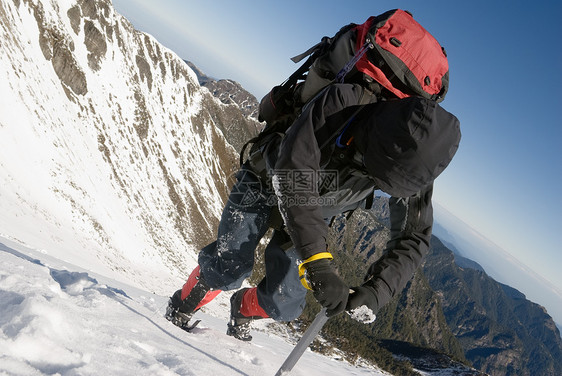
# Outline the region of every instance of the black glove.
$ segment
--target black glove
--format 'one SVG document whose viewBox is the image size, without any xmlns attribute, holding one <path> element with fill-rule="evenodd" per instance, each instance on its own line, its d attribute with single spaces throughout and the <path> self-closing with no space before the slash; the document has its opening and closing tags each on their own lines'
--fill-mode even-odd
<svg viewBox="0 0 562 376">
<path fill-rule="evenodd" d="M 371 309 L 375 314 L 378 310 L 378 301 L 375 292 L 373 288 L 367 285 L 363 285 L 358 287 L 351 287 L 352 292 L 349 296 L 346 307 L 346 311 L 350 311 L 364 305 Z"/>
<path fill-rule="evenodd" d="M 344 311 L 345 309 L 349 294 L 349 288 L 337 273 L 330 261 L 326 259 L 320 259 L 309 263 L 306 267 L 307 276 L 316 299 L 321 305 L 327 308 L 327 316 L 333 316 Z"/>
</svg>

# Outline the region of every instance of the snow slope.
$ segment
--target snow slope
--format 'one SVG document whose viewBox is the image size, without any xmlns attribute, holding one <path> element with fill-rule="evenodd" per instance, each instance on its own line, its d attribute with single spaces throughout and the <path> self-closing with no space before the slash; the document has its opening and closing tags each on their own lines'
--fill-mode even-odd
<svg viewBox="0 0 562 376">
<path fill-rule="evenodd" d="M 167 298 L 150 293 L 82 269 L 45 254 L 22 246 L 0 237 L 0 375 L 206 375 L 274 375 L 294 346 L 276 335 L 254 330 L 252 343 L 245 343 L 225 335 L 226 317 L 218 317 L 202 312 L 195 315 L 203 321 L 193 333 L 187 333 L 172 325 L 162 317 Z M 322 376 L 333 375 L 386 375 L 382 372 L 371 368 L 360 368 L 307 351 L 290 375 Z M 225 307 L 217 309 L 215 302 L 206 312 L 226 312 Z"/>
</svg>

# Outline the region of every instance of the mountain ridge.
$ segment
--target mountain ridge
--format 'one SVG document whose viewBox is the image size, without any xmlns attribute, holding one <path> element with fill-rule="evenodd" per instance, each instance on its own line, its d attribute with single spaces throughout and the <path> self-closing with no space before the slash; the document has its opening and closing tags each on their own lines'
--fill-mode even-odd
<svg viewBox="0 0 562 376">
<path fill-rule="evenodd" d="M 434 227 L 434 232 L 441 240 L 450 245 L 454 244 L 453 249 L 457 255 L 466 257 L 476 262 L 486 270 L 488 274 L 498 281 L 515 287 L 546 307 L 557 322 L 562 320 L 562 290 L 530 269 L 523 263 L 507 254 L 507 252 L 480 234 L 469 225 L 440 205 L 436 203 L 435 208 L 436 225 Z"/>
</svg>

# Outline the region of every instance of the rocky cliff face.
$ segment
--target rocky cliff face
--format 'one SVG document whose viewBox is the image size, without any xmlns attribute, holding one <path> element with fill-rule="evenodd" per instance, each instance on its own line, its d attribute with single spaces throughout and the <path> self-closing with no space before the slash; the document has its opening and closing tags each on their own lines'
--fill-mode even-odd
<svg viewBox="0 0 562 376">
<path fill-rule="evenodd" d="M 28 244 L 43 243 L 68 253 L 65 257 L 82 266 L 101 260 L 112 270 L 120 270 L 134 280 L 137 267 L 148 272 L 157 267 L 181 275 L 194 264 L 196 251 L 211 240 L 230 185 L 227 179 L 236 170 L 237 152 L 225 139 L 219 124 L 233 124 L 229 119 L 243 116 L 230 106 L 224 105 L 198 84 L 196 76 L 183 60 L 149 36 L 134 29 L 131 24 L 114 10 L 109 0 L 42 1 L 36 0 L 1 0 L 0 5 L 0 160 L 0 227 L 2 232 Z M 56 239 L 46 233 L 50 228 L 55 233 L 62 229 L 70 236 Z"/>
</svg>

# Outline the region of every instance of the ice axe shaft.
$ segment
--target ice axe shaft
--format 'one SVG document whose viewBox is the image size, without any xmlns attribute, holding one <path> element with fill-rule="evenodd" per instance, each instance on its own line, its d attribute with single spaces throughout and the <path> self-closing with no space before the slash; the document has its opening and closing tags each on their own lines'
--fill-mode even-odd
<svg viewBox="0 0 562 376">
<path fill-rule="evenodd" d="M 314 339 L 328 319 L 326 312 L 327 308 L 323 308 L 316 316 L 299 341 L 275 375 L 278 376 L 287 375 L 292 369 Z"/>
</svg>

